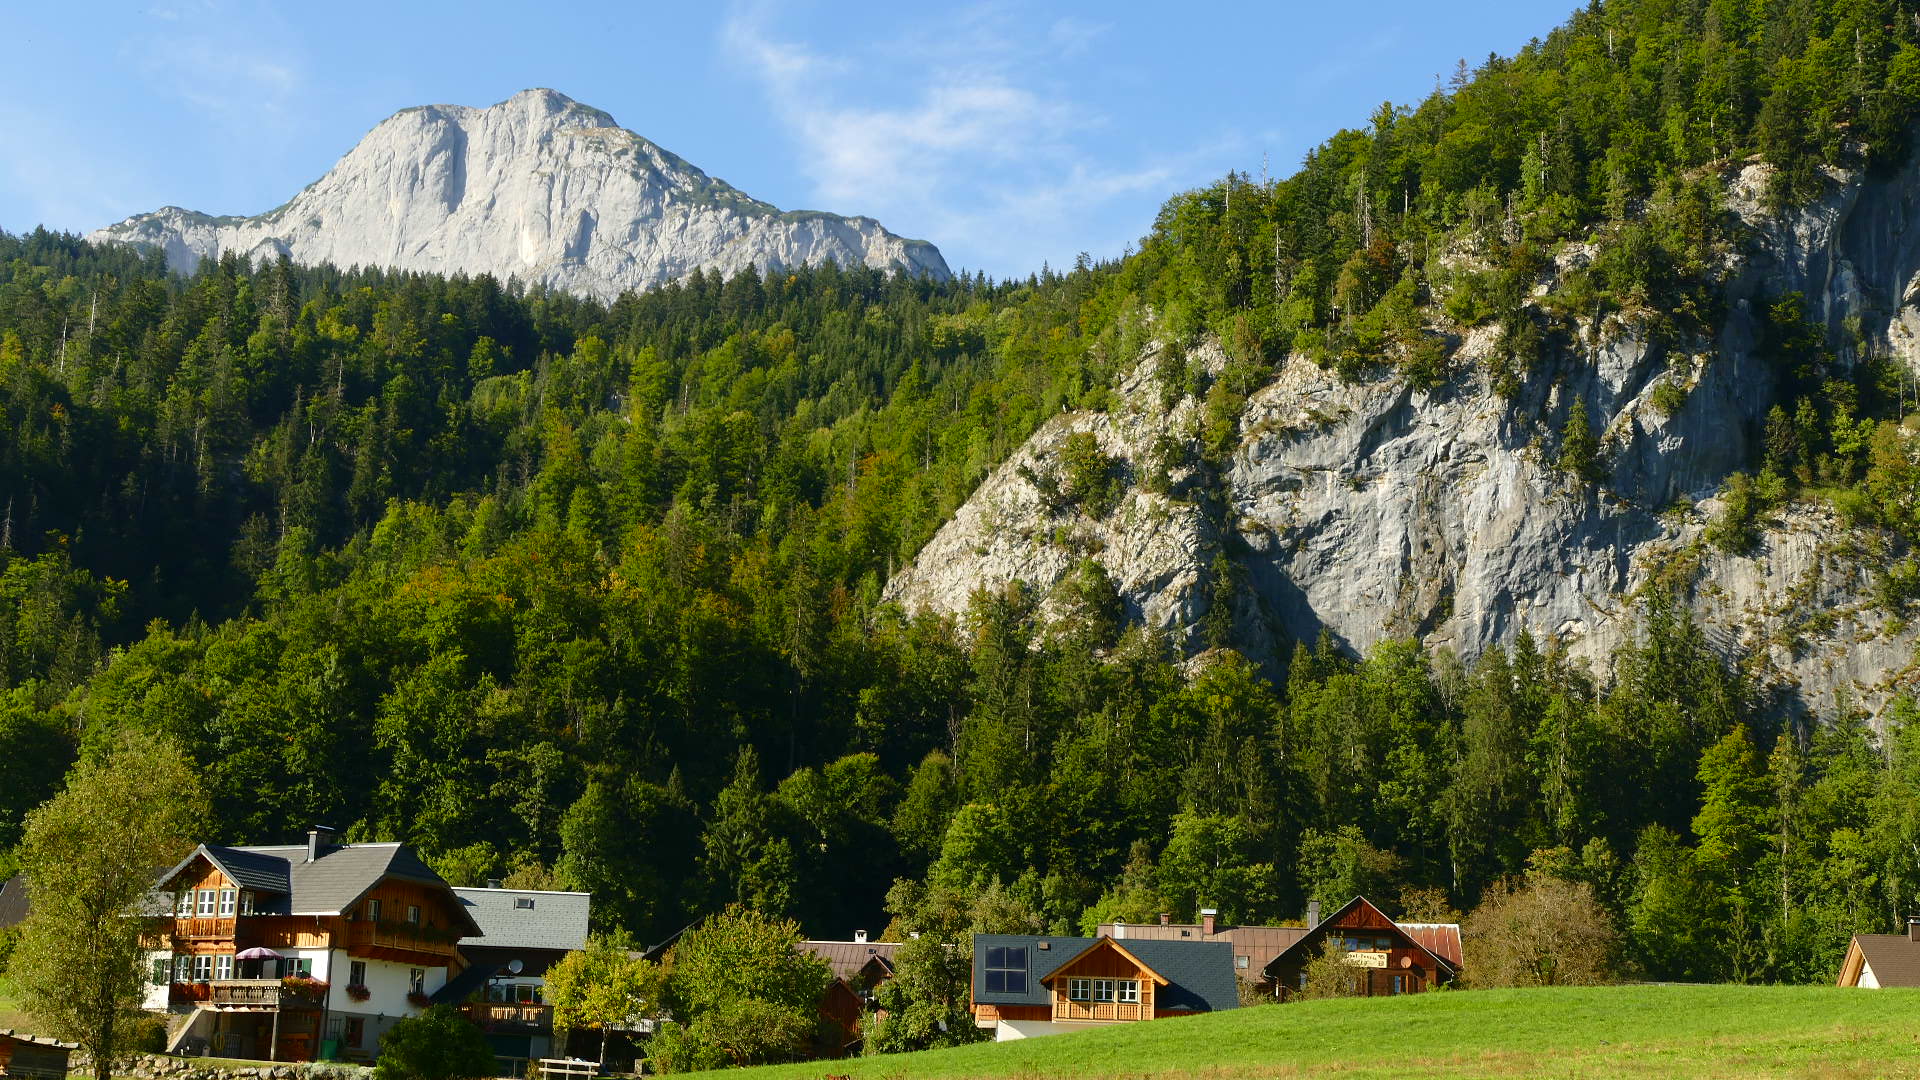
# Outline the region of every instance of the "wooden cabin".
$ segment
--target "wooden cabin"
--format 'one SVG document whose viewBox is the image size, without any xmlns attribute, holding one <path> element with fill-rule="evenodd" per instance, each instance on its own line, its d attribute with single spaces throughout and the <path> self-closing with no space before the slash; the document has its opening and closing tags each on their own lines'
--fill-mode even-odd
<svg viewBox="0 0 1920 1080">
<path fill-rule="evenodd" d="M 68 1076 L 70 1054 L 77 1048 L 77 1044 L 28 1035 L 9 1029 L 0 1031 L 0 1078 L 29 1078 L 33 1080 L 64 1080 Z"/>
<path fill-rule="evenodd" d="M 827 962 L 833 977 L 819 1004 L 818 1014 L 833 1025 L 840 1045 L 828 1049 L 835 1054 L 853 1054 L 859 1052 L 863 1037 L 861 1026 L 865 1012 L 872 1007 L 873 990 L 893 976 L 893 956 L 900 943 L 869 941 L 864 931 L 857 931 L 853 941 L 806 940 L 799 943 L 798 948 Z"/>
<path fill-rule="evenodd" d="M 977 1026 L 993 1029 L 998 1040 L 1034 1037 L 1107 1024 L 1136 1022 L 1237 1007 L 1239 1002 L 1232 944 L 1222 941 L 1130 940 L 1012 935 L 975 935 L 972 1010 Z"/>
<path fill-rule="evenodd" d="M 1461 967 L 1460 938 L 1456 924 L 1398 924 L 1363 897 L 1357 897 L 1312 928 L 1268 963 L 1265 974 L 1283 1000 L 1302 989 L 1307 962 L 1331 940 L 1344 954 L 1344 959 L 1353 968 L 1354 994 L 1361 996 L 1387 996 L 1422 992 L 1453 981 Z"/>
<path fill-rule="evenodd" d="M 1920 918 L 1909 919 L 1907 934 L 1878 935 L 1857 935 L 1852 938 L 1843 960 L 1837 982 L 1838 986 L 1866 988 L 1901 987 L 1920 987 Z"/>
</svg>

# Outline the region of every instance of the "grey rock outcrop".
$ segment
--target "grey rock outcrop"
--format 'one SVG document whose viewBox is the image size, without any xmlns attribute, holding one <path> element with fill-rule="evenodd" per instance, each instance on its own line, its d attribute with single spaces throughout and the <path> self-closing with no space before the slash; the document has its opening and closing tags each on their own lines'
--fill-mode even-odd
<svg viewBox="0 0 1920 1080">
<path fill-rule="evenodd" d="M 202 260 L 233 252 L 255 261 L 287 255 L 296 263 L 395 268 L 421 272 L 490 274 L 606 299 L 684 277 L 698 268 L 730 275 L 752 265 L 764 272 L 827 262 L 948 278 L 949 268 L 933 244 L 896 237 L 870 218 L 778 211 L 616 124 L 610 116 L 550 90 L 528 90 L 487 109 L 442 105 L 405 109 L 378 125 L 321 178 L 276 210 L 252 217 L 216 217 L 171 206 L 98 230 L 89 239 L 160 248 L 173 268 L 190 272 Z"/>
<path fill-rule="evenodd" d="M 1765 299 L 1798 289 L 1844 363 L 1853 362 L 1861 344 L 1920 369 L 1920 168 L 1882 181 L 1835 175 L 1828 198 L 1783 220 L 1758 210 L 1763 171 L 1756 165 L 1728 178 L 1728 208 L 1743 221 L 1744 244 L 1723 269 L 1727 314 L 1711 338 L 1686 346 L 1611 318 L 1535 361 L 1511 399 L 1496 395 L 1481 359 L 1494 347 L 1491 328 L 1462 332 L 1453 379 L 1425 392 L 1394 376 L 1351 384 L 1295 355 L 1246 401 L 1237 446 L 1215 469 L 1166 468 L 1165 436 L 1198 457 L 1198 402 L 1189 396 L 1168 407 L 1152 376 L 1165 345 L 1151 345 L 1106 412 L 1057 415 L 988 479 L 886 591 L 906 608 L 962 613 L 974 589 L 1023 581 L 1045 596 L 1081 558 L 1098 558 L 1117 585 L 1130 617 L 1168 632 L 1190 655 L 1204 648 L 1207 609 L 1231 595 L 1233 644 L 1277 670 L 1291 644 L 1325 632 L 1360 652 L 1389 637 L 1414 637 L 1468 659 L 1525 631 L 1557 639 L 1598 668 L 1637 631 L 1636 595 L 1652 580 L 1680 581 L 1715 644 L 1746 657 L 1788 704 L 1828 711 L 1840 695 L 1868 707 L 1914 681 L 1916 631 L 1871 602 L 1875 572 L 1890 556 L 1887 536 L 1846 527 L 1822 503 L 1798 503 L 1764 520 L 1752 551 L 1729 555 L 1702 540 L 1727 476 L 1750 465 L 1776 386 L 1771 363 L 1759 351 Z M 1043 492 L 1067 436 L 1091 431 L 1128 485 L 1115 510 L 1098 518 Z M 1555 466 L 1561 432 L 1575 400 L 1584 402 L 1608 466 L 1602 484 L 1580 483 Z M 1188 358 L 1218 374 L 1225 357 L 1209 342 Z M 1685 391 L 1684 405 L 1657 390 L 1669 380 Z M 1225 589 L 1213 580 L 1222 565 L 1235 577 Z M 1588 256 L 1576 244 L 1561 261 Z"/>
</svg>

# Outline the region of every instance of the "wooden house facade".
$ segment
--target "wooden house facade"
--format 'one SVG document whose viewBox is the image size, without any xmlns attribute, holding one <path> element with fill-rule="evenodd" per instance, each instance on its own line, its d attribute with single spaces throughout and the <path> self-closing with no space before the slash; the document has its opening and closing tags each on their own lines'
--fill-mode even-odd
<svg viewBox="0 0 1920 1080">
<path fill-rule="evenodd" d="M 998 1040 L 1032 1037 L 1110 1024 L 1135 1022 L 1238 1007 L 1238 994 L 1231 943 L 1160 940 L 1118 941 L 1111 937 L 1080 938 L 1015 935 L 976 935 L 971 1007 L 977 1026 L 993 1029 Z"/>
<path fill-rule="evenodd" d="M 380 1037 L 396 1019 L 418 1013 L 460 963 L 456 943 L 482 933 L 450 888 L 408 848 L 398 844 L 336 844 L 317 831 L 305 846 L 234 848 L 203 845 L 158 880 L 157 901 L 169 913 L 159 917 L 151 937 L 149 1007 L 193 1012 L 168 1049 L 204 1049 L 226 1057 L 303 1061 L 324 1055 L 371 1059 Z"/>
<path fill-rule="evenodd" d="M 1353 991 L 1358 996 L 1388 996 L 1422 992 L 1451 982 L 1457 976 L 1461 963 L 1458 928 L 1452 924 L 1398 924 L 1364 898 L 1358 896 L 1307 932 L 1268 963 L 1265 974 L 1283 1001 L 1303 988 L 1307 963 L 1331 940 L 1352 969 Z"/>
</svg>

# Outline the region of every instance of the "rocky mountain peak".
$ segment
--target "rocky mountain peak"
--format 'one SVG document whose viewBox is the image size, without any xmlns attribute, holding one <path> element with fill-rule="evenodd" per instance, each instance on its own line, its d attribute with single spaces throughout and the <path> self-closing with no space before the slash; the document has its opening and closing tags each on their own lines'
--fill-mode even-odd
<svg viewBox="0 0 1920 1080">
<path fill-rule="evenodd" d="M 249 217 L 218 217 L 171 206 L 98 230 L 89 239 L 160 248 L 177 270 L 233 251 L 254 260 L 288 257 L 298 263 L 492 275 L 606 298 L 682 278 L 697 269 L 731 275 L 751 265 L 766 271 L 827 262 L 948 278 L 949 270 L 934 245 L 897 236 L 870 219 L 813 212 L 786 212 L 753 198 L 627 129 L 608 114 L 550 89 L 534 87 L 487 108 L 440 104 L 402 109 L 376 126 L 325 175 L 276 210 Z"/>
</svg>

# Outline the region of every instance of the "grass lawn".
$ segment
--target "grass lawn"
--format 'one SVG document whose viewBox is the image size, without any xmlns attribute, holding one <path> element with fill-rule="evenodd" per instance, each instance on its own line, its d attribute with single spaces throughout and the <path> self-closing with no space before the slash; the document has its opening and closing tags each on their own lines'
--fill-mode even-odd
<svg viewBox="0 0 1920 1080">
<path fill-rule="evenodd" d="M 4 977 L 0 975 L 0 1029 L 12 1029 L 28 1032 L 34 1031 L 34 1024 L 31 1018 L 19 1008 L 11 985 Z"/>
<path fill-rule="evenodd" d="M 1920 990 L 1659 985 L 1514 991 L 1459 991 L 1396 998 L 1350 999 L 1253 1008 L 1027 1040 L 910 1054 L 772 1067 L 729 1073 L 744 1080 L 841 1075 L 879 1080 L 928 1080 L 965 1077 L 1133 1077 L 1137 1078 L 1342 1077 L 1920 1077 Z"/>
</svg>

